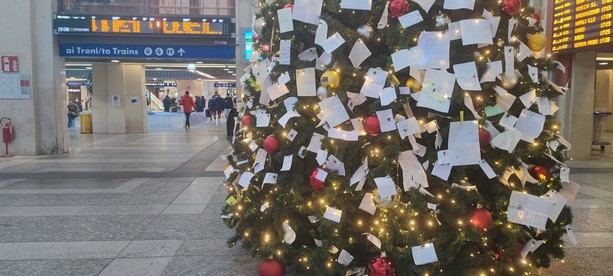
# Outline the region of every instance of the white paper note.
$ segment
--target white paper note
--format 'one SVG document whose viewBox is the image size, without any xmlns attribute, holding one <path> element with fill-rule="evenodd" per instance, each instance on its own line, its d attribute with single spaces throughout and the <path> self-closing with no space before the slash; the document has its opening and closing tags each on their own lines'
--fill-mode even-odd
<svg viewBox="0 0 613 276">
<path fill-rule="evenodd" d="M 465 121 L 464 123 L 458 122 L 451 122 L 448 141 L 449 146 L 446 158 L 449 162 L 448 164 L 455 166 L 478 164 L 481 160 L 478 132 L 478 121 Z"/>
<path fill-rule="evenodd" d="M 445 0 L 444 3 L 443 9 L 449 10 L 466 9 L 473 10 L 475 5 L 475 0 Z"/>
<path fill-rule="evenodd" d="M 364 10 L 371 10 L 372 0 L 341 0 L 341 9 L 345 9 Z"/>
<path fill-rule="evenodd" d="M 356 170 L 350 179 L 350 186 L 354 185 L 356 183 L 365 178 L 369 171 L 368 166 L 368 160 L 366 157 L 363 162 L 361 166 Z"/>
<path fill-rule="evenodd" d="M 315 46 L 304 51 L 298 55 L 299 60 L 304 61 L 312 61 L 318 58 L 318 56 Z"/>
<path fill-rule="evenodd" d="M 290 92 L 289 91 L 285 84 L 274 84 L 273 85 L 268 87 L 267 92 L 271 100 L 273 100 L 273 101 L 286 94 Z"/>
<path fill-rule="evenodd" d="M 529 194 L 524 194 L 516 191 L 512 191 L 507 212 L 508 221 L 544 230 L 547 222 L 549 209 L 552 205 L 552 201 Z"/>
<path fill-rule="evenodd" d="M 267 155 L 267 152 L 263 149 L 261 148 L 257 151 L 253 166 L 254 173 L 257 173 L 263 170 L 264 169 Z"/>
<path fill-rule="evenodd" d="M 403 49 L 391 54 L 391 56 L 395 72 L 397 72 L 405 68 L 410 66 L 421 67 L 425 67 L 425 60 L 421 46 L 417 46 L 409 49 Z"/>
<path fill-rule="evenodd" d="M 518 120 L 518 118 L 507 113 L 504 113 L 506 114 L 502 116 L 498 124 L 506 129 L 509 129 L 514 128 Z"/>
<path fill-rule="evenodd" d="M 266 113 L 260 113 L 256 114 L 256 127 L 267 127 L 269 126 L 270 118 L 270 114 Z"/>
<path fill-rule="evenodd" d="M 468 19 L 460 21 L 460 25 L 462 36 L 462 41 L 464 46 L 468 45 L 479 44 L 485 44 L 490 45 L 493 43 L 491 33 L 491 26 L 488 20 L 482 19 Z M 444 3 L 450 2 L 449 0 Z"/>
<path fill-rule="evenodd" d="M 449 67 L 450 41 L 448 37 L 444 35 L 440 32 L 422 32 L 419 37 L 418 41 L 418 45 L 421 46 L 425 61 L 423 69 L 431 68 L 440 69 L 448 69 Z"/>
<path fill-rule="evenodd" d="M 319 18 L 318 23 L 318 27 L 316 30 L 314 43 L 321 46 L 328 37 L 328 26 L 327 22 Z"/>
<path fill-rule="evenodd" d="M 410 1 L 417 3 L 427 14 L 433 5 L 435 1 L 436 0 L 412 0 Z"/>
<path fill-rule="evenodd" d="M 404 138 L 409 136 L 410 135 L 416 134 L 421 132 L 421 128 L 415 117 L 411 117 L 411 118 L 403 120 L 397 122 L 397 128 L 401 138 Z"/>
<path fill-rule="evenodd" d="M 496 177 L 496 174 L 491 167 L 485 160 L 481 160 L 479 163 L 479 164 L 481 168 L 489 179 L 492 179 Z"/>
<path fill-rule="evenodd" d="M 229 165 L 224 169 L 224 174 L 226 179 L 226 181 L 235 170 L 235 168 Z"/>
<path fill-rule="evenodd" d="M 325 51 L 326 52 L 331 53 L 345 43 L 345 41 L 343 37 L 337 32 L 331 36 L 326 39 L 321 45 Z"/>
<path fill-rule="evenodd" d="M 476 119 L 482 119 L 482 118 L 475 109 L 472 99 L 472 98 L 469 94 L 465 94 L 464 101 L 465 106 L 469 109 L 475 118 Z"/>
<path fill-rule="evenodd" d="M 548 98 L 542 97 L 538 97 L 536 100 L 539 112 L 540 113 L 543 115 L 552 115 L 554 114 L 551 103 L 550 103 Z"/>
<path fill-rule="evenodd" d="M 482 91 L 477 70 L 475 62 L 467 62 L 469 63 L 458 64 L 452 65 L 455 73 L 456 79 L 460 87 L 465 90 L 472 91 Z"/>
<path fill-rule="evenodd" d="M 453 166 L 449 164 L 441 164 L 438 162 L 436 162 L 431 173 L 433 176 L 437 176 L 443 180 L 448 180 Z"/>
<path fill-rule="evenodd" d="M 540 198 L 544 198 L 552 202 L 552 204 L 548 211 L 548 218 L 554 222 L 555 223 L 556 222 L 559 215 L 567 203 L 567 199 L 562 195 L 556 191 L 552 190 L 551 190 L 544 195 Z"/>
<path fill-rule="evenodd" d="M 417 246 L 413 246 L 412 249 L 412 253 L 415 264 L 416 265 L 421 265 L 431 263 L 438 262 L 438 258 L 433 244 L 432 243 L 428 243 L 428 244 Z"/>
<path fill-rule="evenodd" d="M 521 141 L 522 140 L 533 144 L 535 138 L 539 136 L 543 130 L 544 125 L 545 121 L 545 116 L 528 110 L 524 109 L 520 115 L 517 123 L 514 127 L 522 133 Z"/>
<path fill-rule="evenodd" d="M 395 195 L 397 194 L 396 186 L 390 176 L 388 176 L 384 177 L 374 178 L 375 183 L 376 183 L 380 198 L 383 198 Z"/>
<path fill-rule="evenodd" d="M 296 69 L 296 78 L 297 92 L 298 96 L 316 96 L 316 92 L 315 69 L 313 68 L 307 68 L 303 69 Z"/>
<path fill-rule="evenodd" d="M 514 128 L 510 128 L 503 132 L 491 140 L 491 145 L 496 148 L 508 151 L 509 153 L 513 152 L 518 143 L 522 137 L 522 133 L 518 130 Z"/>
<path fill-rule="evenodd" d="M 405 192 L 412 188 L 429 187 L 428 182 L 427 176 L 422 166 L 416 156 L 414 151 L 409 150 L 400 153 L 398 157 L 398 163 L 402 169 L 403 175 L 403 188 Z"/>
<path fill-rule="evenodd" d="M 433 133 L 437 131 L 438 131 L 438 127 L 437 120 L 432 120 L 424 125 L 425 130 L 429 133 Z"/>
<path fill-rule="evenodd" d="M 444 70 L 438 70 L 430 69 L 426 71 L 426 75 L 424 79 L 422 91 L 417 106 L 424 107 L 445 113 L 449 111 L 451 101 L 450 98 L 452 94 L 455 83 L 455 75 L 449 73 Z"/>
<path fill-rule="evenodd" d="M 277 180 L 278 174 L 274 173 L 266 173 L 265 178 L 264 176 L 263 184 L 276 184 L 277 182 Z"/>
<path fill-rule="evenodd" d="M 517 19 L 513 18 L 512 17 L 509 21 L 508 28 L 508 42 L 509 42 L 513 41 L 512 36 L 512 31 L 513 31 L 515 27 L 518 22 Z"/>
<path fill-rule="evenodd" d="M 396 90 L 394 87 L 388 87 L 383 89 L 382 89 L 380 93 L 380 98 L 381 104 L 382 106 L 386 106 L 390 104 L 397 99 Z"/>
<path fill-rule="evenodd" d="M 331 207 L 327 207 L 325 212 L 324 214 L 324 218 L 335 222 L 340 223 L 340 222 L 342 215 L 342 211 Z"/>
<path fill-rule="evenodd" d="M 333 96 L 323 100 L 323 101 L 319 102 L 319 106 L 321 111 L 324 115 L 324 119 L 329 125 L 329 126 L 333 128 L 349 120 L 350 118 L 346 110 L 344 105 L 338 97 L 339 96 Z"/>
<path fill-rule="evenodd" d="M 345 167 L 343 162 L 341 161 L 335 156 L 331 154 L 328 158 L 325 163 L 329 171 L 338 173 L 341 176 L 345 176 Z"/>
<path fill-rule="evenodd" d="M 497 32 L 501 17 L 499 16 L 494 17 L 487 9 L 484 9 L 483 13 L 483 17 L 487 20 L 489 21 L 491 29 L 492 35 L 494 38 Z"/>
<path fill-rule="evenodd" d="M 359 137 L 359 132 L 356 130 L 350 131 L 346 131 L 333 128 L 328 129 L 328 137 L 334 139 L 338 139 L 346 141 L 358 141 Z"/>
<path fill-rule="evenodd" d="M 288 156 L 284 156 L 284 159 L 282 167 L 280 171 L 289 171 L 291 168 L 293 161 L 293 155 L 286 155 Z"/>
<path fill-rule="evenodd" d="M 310 151 L 316 153 L 318 153 L 321 148 L 322 144 L 322 141 L 321 141 L 324 137 L 324 136 L 318 133 L 313 133 L 309 144 L 307 148 L 309 152 Z"/>
<path fill-rule="evenodd" d="M 370 68 L 367 74 L 366 79 L 361 89 L 360 93 L 364 94 L 366 97 L 375 98 L 379 98 L 379 94 L 380 90 L 384 87 L 386 80 L 388 76 L 388 72 L 377 67 L 378 68 Z"/>
<path fill-rule="evenodd" d="M 373 194 L 369 193 L 366 193 L 363 198 L 359 206 L 359 209 L 364 211 L 372 215 L 374 215 L 376 211 L 377 208 L 375 204 Z"/>
<path fill-rule="evenodd" d="M 378 248 L 381 249 L 381 243 L 380 239 L 373 235 L 369 233 L 363 233 L 363 235 L 366 235 L 368 241 L 369 241 Z"/>
<path fill-rule="evenodd" d="M 487 69 L 485 73 L 483 75 L 480 80 L 481 83 L 490 82 L 494 82 L 499 75 L 503 73 L 503 70 L 502 61 L 496 61 L 492 62 L 487 63 Z"/>
<path fill-rule="evenodd" d="M 533 89 L 529 92 L 528 92 L 521 96 L 520 97 L 521 102 L 524 104 L 525 108 L 529 108 L 535 103 L 537 98 L 535 89 Z"/>
<path fill-rule="evenodd" d="M 504 94 L 504 95 L 497 98 L 497 104 L 505 111 L 509 111 L 516 99 L 516 96 L 513 95 L 509 93 Z"/>
<path fill-rule="evenodd" d="M 349 55 L 349 59 L 351 60 L 352 64 L 355 68 L 358 68 L 362 63 L 365 60 L 372 55 L 371 51 L 368 48 L 363 42 L 361 39 L 358 39 L 352 48 L 352 49 Z"/>
<path fill-rule="evenodd" d="M 292 8 L 285 8 L 277 10 L 277 14 L 279 23 L 279 29 L 280 33 L 284 33 L 293 31 L 293 29 Z"/>
<path fill-rule="evenodd" d="M 379 21 L 376 28 L 380 30 L 386 27 L 388 23 L 388 16 L 389 12 L 388 9 L 390 2 L 389 0 L 386 3 Z"/>
<path fill-rule="evenodd" d="M 239 178 L 238 184 L 243 187 L 246 188 L 249 186 L 250 182 L 254 175 L 253 173 L 246 171 L 242 173 L 240 179 Z"/>
<path fill-rule="evenodd" d="M 280 55 L 279 60 L 279 64 L 284 65 L 289 65 L 291 61 L 291 40 L 280 40 L 280 51 L 279 49 Z"/>
<path fill-rule="evenodd" d="M 398 18 L 398 19 L 400 23 L 403 28 L 407 28 L 423 21 L 423 18 L 418 10 L 417 10 L 410 12 Z"/>
<path fill-rule="evenodd" d="M 387 132 L 391 131 L 396 130 L 396 125 L 395 121 L 393 117 L 393 113 L 391 109 L 385 109 L 387 110 L 377 111 L 376 110 L 376 114 L 378 119 L 380 123 L 380 126 L 381 132 Z"/>
<path fill-rule="evenodd" d="M 311 24 L 316 25 L 320 15 L 321 15 L 323 0 L 294 0 L 294 11 L 292 15 L 294 20 L 295 20 Z"/>
<path fill-rule="evenodd" d="M 339 255 L 339 256 L 337 260 L 339 264 L 346 266 L 348 266 L 354 258 L 353 256 L 343 249 Z"/>
<path fill-rule="evenodd" d="M 573 245 L 577 245 L 577 240 L 575 235 L 573 231 L 572 230 L 572 226 L 570 225 L 566 225 L 565 227 L 567 234 L 567 235 L 569 239 Z"/>
</svg>

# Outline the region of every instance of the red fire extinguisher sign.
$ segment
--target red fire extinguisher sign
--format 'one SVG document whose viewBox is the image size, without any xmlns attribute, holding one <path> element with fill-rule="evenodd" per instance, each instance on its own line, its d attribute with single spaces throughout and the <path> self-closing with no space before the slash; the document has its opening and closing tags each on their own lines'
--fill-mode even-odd
<svg viewBox="0 0 613 276">
<path fill-rule="evenodd" d="M 1 71 L 5 73 L 17 73 L 19 72 L 19 68 L 18 57 L 16 56 L 2 56 L 0 57 L 1 65 Z"/>
</svg>

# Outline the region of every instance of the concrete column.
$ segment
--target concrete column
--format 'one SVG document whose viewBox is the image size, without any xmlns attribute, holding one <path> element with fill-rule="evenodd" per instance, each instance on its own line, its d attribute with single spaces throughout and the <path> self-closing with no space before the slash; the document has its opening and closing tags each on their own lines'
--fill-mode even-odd
<svg viewBox="0 0 613 276">
<path fill-rule="evenodd" d="M 2 1 L 0 13 L 0 38 L 0 56 L 17 56 L 19 60 L 19 72 L 12 75 L 23 75 L 29 78 L 30 97 L 25 99 L 4 98 L 0 100 L 0 117 L 10 117 L 15 126 L 16 140 L 9 145 L 9 153 L 20 155 L 40 155 L 64 153 L 68 150 L 67 119 L 67 104 L 65 98 L 64 75 L 63 62 L 59 55 L 58 45 L 49 22 L 52 22 L 52 14 L 57 11 L 57 1 L 15 0 Z"/>
<path fill-rule="evenodd" d="M 125 64 L 123 65 L 124 77 L 123 75 L 124 90 L 123 88 L 125 103 L 125 133 L 143 133 L 147 132 L 147 126 L 146 99 L 145 94 L 146 90 L 145 81 L 145 69 L 144 65 L 138 64 Z M 137 102 L 133 102 L 135 98 Z"/>
<path fill-rule="evenodd" d="M 109 63 L 92 63 L 92 70 L 93 94 L 93 114 L 92 116 L 94 133 L 142 133 L 147 132 L 147 121 L 145 91 L 145 71 L 143 65 L 133 64 Z M 118 101 L 113 101 L 113 97 L 117 97 Z M 134 96 L 135 101 L 132 101 Z"/>
<path fill-rule="evenodd" d="M 236 24 L 237 45 L 235 48 L 236 52 L 235 56 L 236 62 L 236 67 L 235 69 L 236 75 L 238 107 L 242 106 L 243 91 L 244 87 L 239 81 L 243 74 L 245 69 L 249 64 L 246 60 L 245 55 L 245 40 L 243 30 L 251 28 L 251 20 L 257 9 L 251 3 L 254 1 L 240 0 L 235 0 Z"/>
<path fill-rule="evenodd" d="M 572 149 L 569 153 L 572 158 L 576 160 L 587 160 L 591 159 L 593 127 L 596 68 L 596 51 L 589 51 L 574 54 L 573 58 L 572 75 L 570 89 L 560 100 L 561 112 L 559 116 L 562 122 L 562 134 L 572 143 Z"/>
</svg>

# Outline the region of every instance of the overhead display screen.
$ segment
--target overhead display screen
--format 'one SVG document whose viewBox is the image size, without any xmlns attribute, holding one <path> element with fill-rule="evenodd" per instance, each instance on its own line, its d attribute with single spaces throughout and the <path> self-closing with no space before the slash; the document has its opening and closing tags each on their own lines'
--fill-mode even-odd
<svg viewBox="0 0 613 276">
<path fill-rule="evenodd" d="M 54 29 L 57 34 L 96 34 L 127 35 L 149 35 L 172 36 L 196 36 L 219 37 L 234 37 L 234 31 L 235 25 L 232 18 L 203 18 L 153 17 L 120 16 L 78 15 L 56 15 L 54 22 Z"/>
<path fill-rule="evenodd" d="M 612 37 L 612 28 L 613 0 L 553 0 L 552 48 L 552 52 L 561 54 L 584 50 L 599 48 L 605 46 L 611 46 Z"/>
</svg>

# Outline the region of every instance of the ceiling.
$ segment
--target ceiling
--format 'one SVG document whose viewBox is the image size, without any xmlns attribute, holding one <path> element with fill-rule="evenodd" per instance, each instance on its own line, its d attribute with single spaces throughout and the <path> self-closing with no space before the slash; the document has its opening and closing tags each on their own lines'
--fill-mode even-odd
<svg viewBox="0 0 613 276">
<path fill-rule="evenodd" d="M 235 64 L 213 63 L 192 63 L 192 70 L 188 70 L 188 63 L 129 63 L 132 64 L 141 64 L 145 65 L 146 74 L 149 79 L 159 80 L 170 79 L 196 79 L 222 81 L 235 81 L 236 79 Z M 72 76 L 78 78 L 90 70 L 92 66 L 91 62 L 67 62 L 65 66 L 67 73 L 67 77 Z"/>
</svg>

